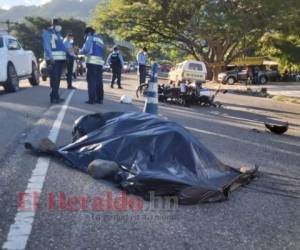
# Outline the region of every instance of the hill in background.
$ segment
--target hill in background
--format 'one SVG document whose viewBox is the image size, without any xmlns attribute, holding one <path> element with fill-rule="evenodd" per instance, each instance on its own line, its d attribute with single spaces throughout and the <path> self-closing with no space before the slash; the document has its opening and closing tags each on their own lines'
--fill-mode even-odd
<svg viewBox="0 0 300 250">
<path fill-rule="evenodd" d="M 6 10 L 0 9 L 0 21 L 10 20 L 13 21 L 21 21 L 26 16 L 40 16 L 44 18 L 50 18 L 57 17 L 66 18 L 71 17 L 85 21 L 89 20 L 96 6 L 101 0 L 85 0 L 82 1 L 78 0 L 53 0 L 46 4 L 39 6 L 17 6 L 10 8 L 12 9 Z M 103 2 L 108 0 L 102 0 Z"/>
</svg>

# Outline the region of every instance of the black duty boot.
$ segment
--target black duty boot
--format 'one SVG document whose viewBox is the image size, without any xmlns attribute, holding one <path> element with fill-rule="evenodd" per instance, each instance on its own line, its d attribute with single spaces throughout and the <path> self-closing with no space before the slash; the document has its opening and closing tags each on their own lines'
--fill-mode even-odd
<svg viewBox="0 0 300 250">
<path fill-rule="evenodd" d="M 96 100 L 96 103 L 99 104 L 103 104 L 103 100 Z"/>
</svg>

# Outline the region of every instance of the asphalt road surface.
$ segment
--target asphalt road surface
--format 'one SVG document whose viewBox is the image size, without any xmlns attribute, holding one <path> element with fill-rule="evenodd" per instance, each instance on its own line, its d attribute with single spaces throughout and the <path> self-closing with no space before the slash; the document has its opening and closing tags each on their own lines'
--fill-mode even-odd
<svg viewBox="0 0 300 250">
<path fill-rule="evenodd" d="M 28 140 L 35 140 L 49 136 L 57 140 L 58 146 L 71 142 L 71 132 L 73 121 L 81 115 L 93 112 L 122 111 L 140 111 L 143 107 L 142 101 L 136 101 L 131 105 L 119 104 L 119 98 L 124 93 L 133 96 L 137 82 L 136 75 L 124 75 L 124 90 L 109 89 L 109 76 L 106 74 L 105 95 L 104 105 L 88 105 L 83 102 L 87 100 L 86 82 L 82 79 L 75 82 L 76 91 L 67 90 L 64 80 L 60 95 L 68 100 L 64 105 L 49 106 L 49 87 L 47 82 L 33 89 L 24 81 L 19 93 L 7 94 L 0 90 L 0 233 L 0 247 L 11 249 L 66 249 L 213 249 L 300 249 L 300 105 L 283 103 L 269 99 L 226 94 L 220 94 L 217 100 L 224 104 L 223 108 L 184 107 L 162 104 L 159 108 L 160 114 L 183 125 L 188 129 L 224 162 L 234 167 L 259 165 L 261 175 L 249 185 L 232 193 L 228 201 L 219 203 L 202 204 L 168 209 L 143 201 L 143 208 L 139 210 L 128 208 L 124 211 L 116 211 L 112 209 L 97 211 L 90 206 L 82 211 L 74 211 L 58 204 L 60 194 L 68 197 L 105 197 L 108 193 L 115 197 L 120 196 L 120 191 L 109 183 L 93 179 L 84 173 L 69 168 L 60 162 L 33 156 L 24 149 L 23 143 Z M 22 215 L 18 209 L 20 194 L 26 190 L 39 190 L 39 208 Z M 279 136 L 265 131 L 263 122 L 278 121 L 289 121 L 290 128 L 287 134 Z"/>
</svg>

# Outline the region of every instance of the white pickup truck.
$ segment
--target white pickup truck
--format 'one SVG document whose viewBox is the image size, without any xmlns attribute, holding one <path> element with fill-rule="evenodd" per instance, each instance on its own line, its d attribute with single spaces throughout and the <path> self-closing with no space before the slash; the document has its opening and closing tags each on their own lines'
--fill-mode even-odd
<svg viewBox="0 0 300 250">
<path fill-rule="evenodd" d="M 24 50 L 20 44 L 17 39 L 12 36 L 5 33 L 0 33 L 0 84 L 4 87 L 7 92 L 16 92 L 19 88 L 19 80 L 24 79 L 29 79 L 30 84 L 33 86 L 39 85 L 39 73 L 37 61 L 35 56 L 33 52 Z"/>
</svg>

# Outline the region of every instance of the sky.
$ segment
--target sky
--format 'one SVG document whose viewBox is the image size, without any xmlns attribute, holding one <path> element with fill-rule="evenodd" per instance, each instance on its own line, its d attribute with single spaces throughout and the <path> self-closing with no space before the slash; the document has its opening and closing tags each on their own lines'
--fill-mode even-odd
<svg viewBox="0 0 300 250">
<path fill-rule="evenodd" d="M 12 7 L 12 6 L 19 5 L 41 5 L 51 1 L 52 0 L 0 0 L 0 8 L 4 9 L 8 9 Z"/>
</svg>

